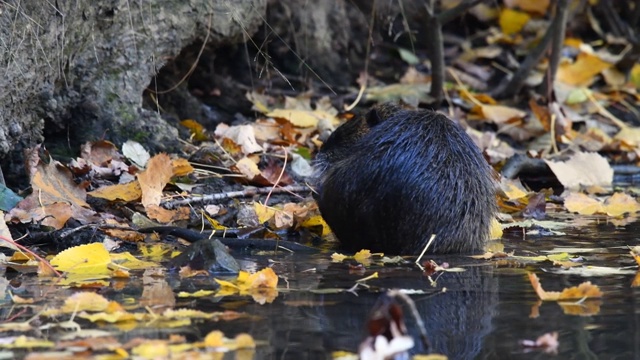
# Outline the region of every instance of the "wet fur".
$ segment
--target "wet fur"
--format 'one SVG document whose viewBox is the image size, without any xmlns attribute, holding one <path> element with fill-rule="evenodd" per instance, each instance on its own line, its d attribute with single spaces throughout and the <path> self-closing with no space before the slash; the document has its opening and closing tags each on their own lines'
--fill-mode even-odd
<svg viewBox="0 0 640 360">
<path fill-rule="evenodd" d="M 364 249 L 394 254 L 415 254 L 421 252 L 433 233 L 437 236 L 429 251 L 433 253 L 465 253 L 482 251 L 489 237 L 490 224 L 496 209 L 494 187 L 489 166 L 474 143 L 463 130 L 444 115 L 424 110 L 406 110 L 390 105 L 382 105 L 373 108 L 366 116 L 348 122 L 337 129 L 325 143 L 317 158 L 316 165 L 317 200 L 321 213 L 345 248 L 353 251 Z"/>
</svg>

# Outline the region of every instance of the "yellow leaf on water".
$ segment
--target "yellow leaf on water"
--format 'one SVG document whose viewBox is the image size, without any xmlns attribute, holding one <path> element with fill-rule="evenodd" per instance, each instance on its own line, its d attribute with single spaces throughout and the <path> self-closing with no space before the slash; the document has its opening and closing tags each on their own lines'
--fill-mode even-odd
<svg viewBox="0 0 640 360">
<path fill-rule="evenodd" d="M 338 253 L 334 253 L 331 255 L 332 261 L 336 262 L 340 262 L 348 258 L 348 256 Z"/>
<path fill-rule="evenodd" d="M 598 298 L 602 297 L 602 293 L 597 285 L 594 285 L 589 282 L 584 282 L 575 287 L 566 288 L 561 292 L 545 291 L 542 287 L 538 278 L 534 273 L 529 273 L 528 276 L 532 286 L 541 300 L 547 301 L 570 300 L 568 299 L 577 300 L 591 298 Z"/>
<path fill-rule="evenodd" d="M 101 295 L 95 293 L 89 292 L 77 292 L 65 300 L 65 301 L 61 309 L 62 312 L 69 313 L 84 311 L 103 311 L 107 309 L 109 302 L 106 298 Z"/>
<path fill-rule="evenodd" d="M 210 347 L 220 347 L 224 345 L 224 335 L 221 331 L 217 330 L 214 330 L 209 333 L 205 336 L 204 341 L 205 346 Z"/>
<path fill-rule="evenodd" d="M 363 262 L 371 258 L 372 255 L 370 250 L 362 249 L 364 250 L 361 250 L 354 255 L 354 259 L 357 261 L 362 263 Z"/>
<path fill-rule="evenodd" d="M 109 253 L 102 243 L 92 243 L 71 248 L 61 252 L 53 258 L 50 262 L 57 270 L 72 273 L 78 273 L 86 275 L 93 274 L 106 274 L 110 272 L 107 266 L 112 262 Z"/>
<path fill-rule="evenodd" d="M 596 199 L 594 199 L 585 194 L 581 193 L 571 193 L 565 198 L 564 205 L 568 211 L 577 213 L 583 215 L 591 215 L 597 213 L 604 213 L 604 206 L 601 202 Z"/>
<path fill-rule="evenodd" d="M 621 216 L 627 213 L 635 213 L 640 211 L 640 204 L 634 198 L 627 194 L 617 192 L 613 194 L 606 202 L 605 209 L 607 215 L 616 217 Z"/>
</svg>

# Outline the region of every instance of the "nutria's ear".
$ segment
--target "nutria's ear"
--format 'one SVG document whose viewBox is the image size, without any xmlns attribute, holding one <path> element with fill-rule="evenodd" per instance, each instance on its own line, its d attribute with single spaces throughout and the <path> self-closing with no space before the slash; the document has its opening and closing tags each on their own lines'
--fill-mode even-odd
<svg viewBox="0 0 640 360">
<path fill-rule="evenodd" d="M 374 107 L 365 116 L 367 124 L 371 127 L 377 125 L 382 122 L 383 118 L 382 119 L 382 114 L 379 113 L 378 109 Z"/>
</svg>

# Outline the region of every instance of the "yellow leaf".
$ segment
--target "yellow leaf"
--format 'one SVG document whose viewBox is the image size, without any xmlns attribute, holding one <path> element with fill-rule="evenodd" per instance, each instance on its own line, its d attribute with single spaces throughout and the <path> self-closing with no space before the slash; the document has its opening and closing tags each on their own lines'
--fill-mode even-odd
<svg viewBox="0 0 640 360">
<path fill-rule="evenodd" d="M 278 283 L 278 277 L 272 268 L 268 267 L 251 275 L 246 283 L 250 286 L 248 287 L 252 289 L 263 287 L 275 289 Z"/>
<path fill-rule="evenodd" d="M 239 289 L 239 287 L 235 284 L 231 282 L 214 278 L 215 281 L 223 288 Z"/>
<path fill-rule="evenodd" d="M 111 262 L 113 263 L 130 270 L 142 269 L 146 269 L 161 266 L 157 263 L 147 261 L 143 261 L 138 259 L 128 252 L 123 252 L 125 253 L 110 254 Z"/>
<path fill-rule="evenodd" d="M 632 84 L 637 88 L 635 89 L 640 89 L 640 64 L 635 64 L 631 70 L 630 75 L 630 80 Z"/>
<path fill-rule="evenodd" d="M 576 86 L 589 86 L 594 80 L 595 75 L 612 66 L 613 64 L 606 62 L 595 55 L 586 53 L 580 53 L 573 64 L 561 64 L 557 73 L 557 79 L 566 84 Z"/>
<path fill-rule="evenodd" d="M 307 228 L 318 226 L 322 226 L 322 231 L 321 236 L 325 236 L 331 233 L 331 229 L 328 225 L 320 215 L 316 215 L 308 218 L 301 223 L 301 226 Z"/>
<path fill-rule="evenodd" d="M 355 260 L 361 263 L 371 258 L 372 255 L 370 250 L 363 249 L 356 253 L 353 257 Z"/>
<path fill-rule="evenodd" d="M 592 198 L 585 194 L 579 193 L 571 193 L 565 198 L 564 205 L 568 211 L 573 212 L 583 215 L 591 215 L 597 213 L 604 213 L 604 207 L 602 203 L 597 200 Z"/>
<path fill-rule="evenodd" d="M 502 226 L 501 225 L 495 217 L 492 220 L 490 228 L 490 239 L 498 239 L 502 238 L 503 234 Z"/>
<path fill-rule="evenodd" d="M 205 336 L 204 341 L 205 346 L 210 347 L 222 347 L 224 344 L 224 335 L 221 331 L 217 330 L 214 330 L 209 333 Z"/>
<path fill-rule="evenodd" d="M 264 206 L 264 205 L 257 202 L 254 203 L 254 207 L 256 214 L 257 214 L 259 223 L 262 224 L 270 220 L 275 216 L 276 210 L 276 209 L 270 207 Z"/>
<path fill-rule="evenodd" d="M 503 33 L 507 35 L 511 35 L 520 32 L 530 19 L 529 15 L 523 12 L 517 11 L 512 9 L 504 8 L 500 14 L 499 23 Z"/>
<path fill-rule="evenodd" d="M 7 342 L 0 344 L 0 348 L 25 348 L 29 349 L 38 347 L 40 348 L 44 347 L 47 348 L 55 346 L 54 342 L 39 339 L 27 337 L 22 335 L 15 338 L 14 342 Z"/>
<path fill-rule="evenodd" d="M 54 257 L 50 262 L 57 270 L 70 273 L 89 274 L 102 274 L 109 273 L 108 265 L 111 261 L 109 254 L 102 243 L 92 243 L 78 246 L 65 250 Z"/>
<path fill-rule="evenodd" d="M 89 292 L 77 292 L 65 300 L 65 301 L 60 310 L 66 313 L 70 313 L 84 311 L 104 311 L 108 306 L 110 301 L 101 295 L 95 293 Z"/>
<path fill-rule="evenodd" d="M 194 169 L 188 161 L 188 160 L 181 158 L 177 158 L 179 159 L 173 159 L 172 161 L 173 175 L 176 176 L 185 176 L 193 172 L 195 170 Z"/>
<path fill-rule="evenodd" d="M 340 262 L 348 258 L 348 256 L 338 253 L 334 253 L 331 255 L 332 261 L 336 262 Z"/>
<path fill-rule="evenodd" d="M 256 346 L 255 341 L 251 335 L 246 333 L 241 333 L 237 335 L 236 334 L 235 340 L 237 348 L 243 349 L 250 348 L 255 348 Z"/>
<path fill-rule="evenodd" d="M 200 290 L 191 293 L 183 291 L 179 292 L 177 296 L 181 298 L 190 297 L 202 297 L 209 296 L 215 294 L 215 291 L 209 290 Z"/>
<path fill-rule="evenodd" d="M 206 133 L 206 130 L 203 125 L 192 119 L 185 119 L 180 122 L 180 124 L 188 129 L 191 133 L 194 139 L 200 141 L 204 141 L 209 139 Z"/>
<path fill-rule="evenodd" d="M 314 110 L 282 109 L 276 109 L 266 114 L 266 115 L 270 117 L 285 119 L 295 126 L 304 128 L 309 127 L 316 127 L 320 119 L 326 119 L 333 123 L 337 122 L 336 118 L 333 114 L 320 110 Z"/>
<path fill-rule="evenodd" d="M 133 354 L 146 359 L 168 358 L 170 354 L 170 350 L 167 341 L 163 340 L 147 340 L 139 345 L 131 349 L 132 354 Z"/>
<path fill-rule="evenodd" d="M 97 198 L 102 198 L 107 200 L 114 201 L 119 199 L 125 201 L 134 201 L 140 199 L 142 195 L 140 184 L 136 181 L 132 181 L 125 184 L 119 184 L 101 187 L 87 194 L 91 196 Z"/>
<path fill-rule="evenodd" d="M 616 217 L 621 216 L 627 213 L 635 213 L 640 211 L 640 204 L 632 197 L 626 194 L 620 193 L 614 193 L 606 202 L 604 209 L 607 215 Z"/>
</svg>

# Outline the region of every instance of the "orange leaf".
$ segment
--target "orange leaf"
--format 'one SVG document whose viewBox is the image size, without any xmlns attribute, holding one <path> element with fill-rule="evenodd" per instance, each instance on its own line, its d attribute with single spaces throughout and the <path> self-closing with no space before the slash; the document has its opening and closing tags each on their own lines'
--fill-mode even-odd
<svg viewBox="0 0 640 360">
<path fill-rule="evenodd" d="M 142 195 L 142 203 L 145 208 L 149 205 L 159 205 L 162 195 L 162 191 L 173 175 L 173 169 L 171 161 L 167 154 L 161 153 L 150 159 L 145 170 L 137 175 L 141 187 Z"/>
</svg>

